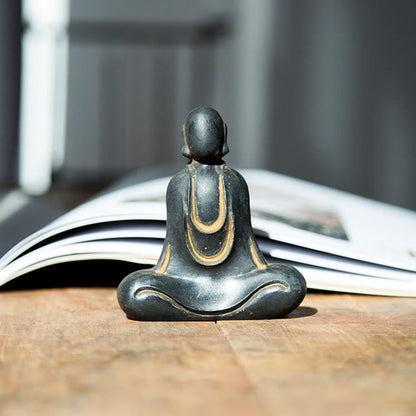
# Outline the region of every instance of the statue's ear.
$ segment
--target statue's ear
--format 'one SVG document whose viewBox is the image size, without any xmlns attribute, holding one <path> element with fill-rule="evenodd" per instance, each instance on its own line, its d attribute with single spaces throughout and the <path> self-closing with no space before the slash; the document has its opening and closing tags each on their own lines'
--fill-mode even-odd
<svg viewBox="0 0 416 416">
<path fill-rule="evenodd" d="M 182 128 L 182 132 L 183 144 L 181 151 L 182 155 L 188 158 L 191 158 L 191 155 L 189 147 L 187 143 L 187 139 L 185 129 L 185 123 Z"/>
<path fill-rule="evenodd" d="M 226 123 L 224 122 L 223 122 L 224 140 L 224 142 L 222 150 L 222 156 L 227 155 L 225 154 L 229 153 L 229 148 L 227 142 L 228 128 Z"/>
</svg>

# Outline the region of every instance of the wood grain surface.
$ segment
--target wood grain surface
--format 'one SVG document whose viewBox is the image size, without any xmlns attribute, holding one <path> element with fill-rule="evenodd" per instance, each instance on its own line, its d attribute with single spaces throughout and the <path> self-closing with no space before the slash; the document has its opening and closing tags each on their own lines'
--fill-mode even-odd
<svg viewBox="0 0 416 416">
<path fill-rule="evenodd" d="M 347 415 L 416 415 L 416 299 L 378 297 L 332 294 L 308 294 L 301 307 L 285 319 L 256 321 L 188 322 L 138 322 L 127 320 L 117 304 L 115 288 L 72 288 L 0 292 L 0 415 L 268 415 L 322 414 Z"/>
</svg>

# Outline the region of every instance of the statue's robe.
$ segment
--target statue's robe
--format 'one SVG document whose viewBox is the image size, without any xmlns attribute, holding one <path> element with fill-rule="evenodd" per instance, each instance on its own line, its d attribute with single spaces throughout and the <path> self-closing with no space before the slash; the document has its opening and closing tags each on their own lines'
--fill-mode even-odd
<svg viewBox="0 0 416 416">
<path fill-rule="evenodd" d="M 241 175 L 224 164 L 216 165 L 202 164 L 194 161 L 171 179 L 166 193 L 167 213 L 166 236 L 161 256 L 156 266 L 151 269 L 134 272 L 124 279 L 118 289 L 119 302 L 128 317 L 135 319 L 160 320 L 272 318 L 286 314 L 298 306 L 305 294 L 306 284 L 301 274 L 293 267 L 282 265 L 268 265 L 258 247 L 251 226 L 248 188 Z"/>
</svg>

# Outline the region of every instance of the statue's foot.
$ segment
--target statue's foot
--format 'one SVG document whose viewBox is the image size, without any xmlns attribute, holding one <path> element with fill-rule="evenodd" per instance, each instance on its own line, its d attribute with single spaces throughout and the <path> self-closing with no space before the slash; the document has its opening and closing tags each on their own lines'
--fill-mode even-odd
<svg viewBox="0 0 416 416">
<path fill-rule="evenodd" d="M 202 320 L 247 319 L 269 319 L 284 316 L 293 310 L 302 302 L 306 292 L 306 284 L 302 275 L 294 268 L 285 266 L 273 265 L 264 270 L 237 277 L 228 277 L 220 282 L 210 279 L 208 286 L 205 282 L 194 281 L 187 286 L 186 280 L 172 276 L 156 274 L 152 269 L 135 272 L 126 277 L 120 284 L 118 291 L 119 304 L 126 314 L 128 318 L 138 320 L 164 320 L 169 321 Z"/>
</svg>

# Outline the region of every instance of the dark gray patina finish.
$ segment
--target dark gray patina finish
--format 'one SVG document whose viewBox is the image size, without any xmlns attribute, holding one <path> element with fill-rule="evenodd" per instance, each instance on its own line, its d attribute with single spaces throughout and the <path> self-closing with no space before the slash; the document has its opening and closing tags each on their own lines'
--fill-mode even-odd
<svg viewBox="0 0 416 416">
<path fill-rule="evenodd" d="M 121 307 L 129 318 L 140 320 L 207 320 L 230 319 L 263 319 L 284 316 L 298 306 L 305 296 L 306 286 L 304 278 L 295 268 L 284 265 L 268 265 L 258 247 L 251 226 L 248 187 L 240 174 L 227 166 L 221 158 L 228 152 L 226 126 L 219 114 L 211 107 L 198 107 L 189 113 L 183 128 L 183 154 L 190 159 L 189 164 L 171 179 L 167 191 L 167 213 L 166 236 L 161 256 L 156 266 L 150 269 L 137 271 L 127 276 L 118 286 L 118 299 Z"/>
</svg>

